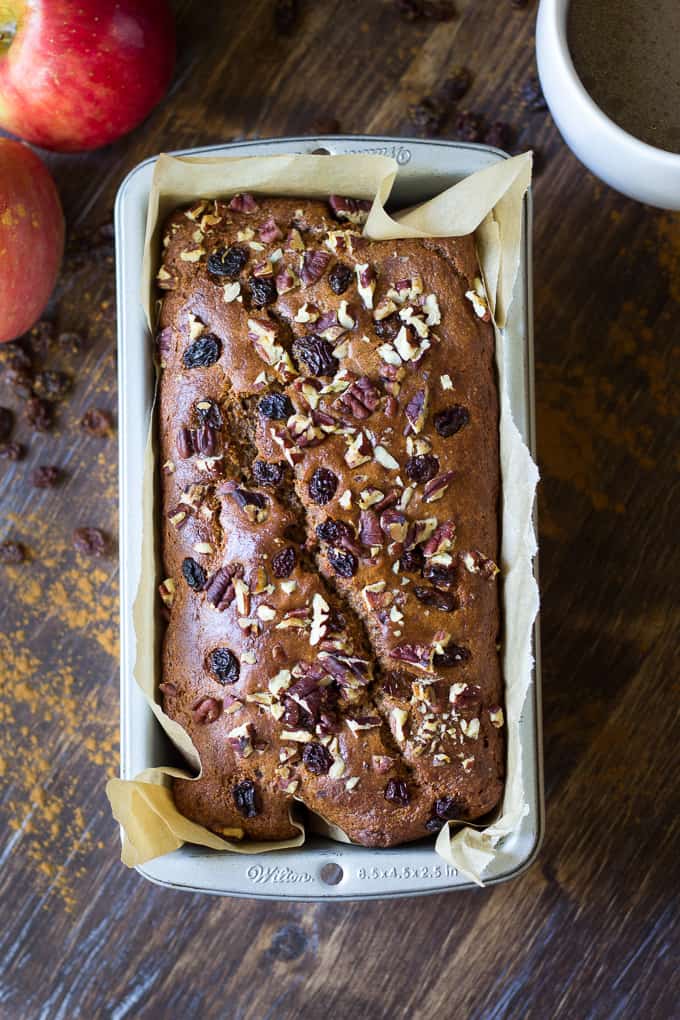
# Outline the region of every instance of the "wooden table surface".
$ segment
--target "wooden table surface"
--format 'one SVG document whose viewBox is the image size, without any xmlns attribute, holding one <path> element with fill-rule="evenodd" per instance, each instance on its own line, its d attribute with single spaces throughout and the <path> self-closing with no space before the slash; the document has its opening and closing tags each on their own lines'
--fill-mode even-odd
<svg viewBox="0 0 680 1020">
<path fill-rule="evenodd" d="M 25 460 L 1 463 L 0 537 L 21 540 L 31 556 L 22 567 L 0 567 L 0 1018 L 317 1018 L 467 1017 L 482 1018 L 667 1018 L 678 1015 L 673 956 L 677 953 L 678 813 L 677 647 L 680 586 L 678 456 L 680 301 L 680 217 L 625 200 L 588 174 L 562 143 L 547 112 L 529 112 L 520 89 L 534 71 L 534 5 L 516 10 L 510 0 L 456 0 L 458 16 L 450 23 L 404 18 L 394 0 L 302 0 L 300 19 L 287 37 L 275 32 L 271 0 L 226 4 L 177 2 L 179 54 L 169 95 L 143 126 L 115 145 L 87 155 L 48 157 L 65 206 L 70 241 L 51 315 L 58 331 L 76 331 L 83 339 L 77 355 L 33 342 L 35 363 L 73 374 L 73 394 L 58 406 L 54 432 L 34 434 L 22 418 L 22 400 L 0 381 L 0 402 L 18 411 L 16 439 L 27 447 Z M 117 556 L 88 560 L 71 547 L 72 528 L 90 524 L 116 536 L 116 440 L 86 435 L 78 423 L 88 408 L 114 409 L 116 404 L 114 274 L 109 228 L 116 188 L 133 165 L 160 150 L 337 128 L 344 132 L 413 135 L 407 107 L 431 95 L 459 63 L 470 67 L 474 83 L 460 106 L 513 126 L 516 152 L 533 145 L 542 156 L 535 186 L 535 322 L 541 564 L 547 836 L 538 861 L 522 878 L 498 888 L 397 901 L 326 905 L 224 900 L 158 889 L 120 865 L 118 833 L 104 797 L 105 778 L 117 773 Z M 60 465 L 66 480 L 54 491 L 32 488 L 29 474 L 38 465 Z M 440 136 L 455 135 L 456 110 L 449 106 Z"/>
</svg>

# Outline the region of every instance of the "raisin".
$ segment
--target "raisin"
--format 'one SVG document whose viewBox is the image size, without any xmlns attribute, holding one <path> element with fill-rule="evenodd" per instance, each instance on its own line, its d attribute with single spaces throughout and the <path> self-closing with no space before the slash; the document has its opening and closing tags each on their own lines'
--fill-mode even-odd
<svg viewBox="0 0 680 1020">
<path fill-rule="evenodd" d="M 338 521 L 331 518 L 328 518 L 316 527 L 316 533 L 319 539 L 333 546 L 338 546 L 343 538 L 354 539 L 354 533 L 350 525 L 343 521 Z"/>
<path fill-rule="evenodd" d="M 378 338 L 386 340 L 393 340 L 399 331 L 401 324 L 396 313 L 383 319 L 374 322 L 373 327 Z"/>
<path fill-rule="evenodd" d="M 436 101 L 429 97 L 426 97 L 409 109 L 409 117 L 413 125 L 419 132 L 428 136 L 439 134 L 442 128 L 444 119 L 444 110 Z"/>
<path fill-rule="evenodd" d="M 263 396 L 258 403 L 258 410 L 261 416 L 268 420 L 285 420 L 295 413 L 294 407 L 291 401 L 287 395 L 279 392 L 273 392 Z"/>
<path fill-rule="evenodd" d="M 454 3 L 450 0 L 397 0 L 397 9 L 406 20 L 413 21 L 422 20 L 448 21 L 454 18 L 456 13 Z"/>
<path fill-rule="evenodd" d="M 204 399 L 196 403 L 196 413 L 200 424 L 210 426 L 216 429 L 221 429 L 223 425 L 222 413 L 218 404 L 212 400 Z"/>
<path fill-rule="evenodd" d="M 32 370 L 32 364 L 30 356 L 24 348 L 18 343 L 5 343 L 0 346 L 0 366 L 20 371 L 26 372 L 30 374 Z"/>
<path fill-rule="evenodd" d="M 274 487 L 280 484 L 284 475 L 284 466 L 282 462 L 270 463 L 260 460 L 256 460 L 253 465 L 253 475 L 255 480 L 258 484 L 263 486 Z"/>
<path fill-rule="evenodd" d="M 350 552 L 331 547 L 328 552 L 328 558 L 336 574 L 344 578 L 348 578 L 352 577 L 356 574 L 358 567 L 358 559 Z"/>
<path fill-rule="evenodd" d="M 235 279 L 247 263 L 249 255 L 248 250 L 241 246 L 233 245 L 228 248 L 217 249 L 209 256 L 207 264 L 208 271 L 215 276 Z"/>
<path fill-rule="evenodd" d="M 206 573 L 202 566 L 193 559 L 188 557 L 183 560 L 182 567 L 182 572 L 188 586 L 195 591 L 199 591 L 203 589 L 206 583 L 207 577 Z"/>
<path fill-rule="evenodd" d="M 73 535 L 73 543 L 75 550 L 83 554 L 98 557 L 106 555 L 109 543 L 106 534 L 100 529 L 92 527 L 82 527 L 74 530 Z"/>
<path fill-rule="evenodd" d="M 439 470 L 439 462 L 438 458 L 430 454 L 425 454 L 412 457 L 407 460 L 405 466 L 405 470 L 409 479 L 417 483 L 423 483 L 428 481 L 435 477 Z"/>
<path fill-rule="evenodd" d="M 531 112 L 539 112 L 547 110 L 547 106 L 538 77 L 534 75 L 529 78 L 523 85 L 520 93 L 523 101 Z"/>
<path fill-rule="evenodd" d="M 385 787 L 384 798 L 389 801 L 403 807 L 407 806 L 409 802 L 408 788 L 404 781 L 400 779 L 390 779 Z"/>
<path fill-rule="evenodd" d="M 467 92 L 470 86 L 472 77 L 470 71 L 466 68 L 462 66 L 457 66 L 443 83 L 438 92 L 438 96 L 443 104 L 451 104 L 460 100 Z"/>
<path fill-rule="evenodd" d="M 276 285 L 274 279 L 270 277 L 251 277 L 249 282 L 251 298 L 252 302 L 255 307 L 263 307 L 276 301 L 278 295 Z"/>
<path fill-rule="evenodd" d="M 33 378 L 31 373 L 23 369 L 10 367 L 6 369 L 2 377 L 7 386 L 18 396 L 25 397 L 30 397 L 32 393 L 32 384 Z"/>
<path fill-rule="evenodd" d="M 453 797 L 444 796 L 446 797 L 439 798 L 434 802 L 433 809 L 435 816 L 443 821 L 451 821 L 465 814 L 467 810 L 465 803 L 460 800 Z"/>
<path fill-rule="evenodd" d="M 54 338 L 55 328 L 54 323 L 48 320 L 40 320 L 33 326 L 28 335 L 28 341 L 31 348 L 34 352 L 40 356 L 45 356 Z"/>
<path fill-rule="evenodd" d="M 420 546 L 415 546 L 414 548 L 404 551 L 399 562 L 401 571 L 418 573 L 423 569 L 424 558 L 422 550 Z"/>
<path fill-rule="evenodd" d="M 263 495 L 259 493 L 250 491 L 239 487 L 232 491 L 230 494 L 238 506 L 242 508 L 249 505 L 254 506 L 259 509 L 264 509 L 267 504 L 267 498 Z"/>
<path fill-rule="evenodd" d="M 208 367 L 214 364 L 220 356 L 221 350 L 221 341 L 211 333 L 207 333 L 196 340 L 184 351 L 183 358 L 183 364 L 185 368 L 191 369 L 199 367 Z"/>
<path fill-rule="evenodd" d="M 311 375 L 320 376 L 334 375 L 338 368 L 338 362 L 333 353 L 333 348 L 330 342 L 325 339 L 314 334 L 308 336 L 296 338 L 293 344 L 292 351 L 299 365 L 303 366 Z"/>
<path fill-rule="evenodd" d="M 442 829 L 444 822 L 440 819 L 434 817 L 427 820 L 424 824 L 425 829 L 429 832 L 433 834 L 437 833 Z"/>
<path fill-rule="evenodd" d="M 310 479 L 308 489 L 310 497 L 315 504 L 320 505 L 325 505 L 331 501 L 334 496 L 337 489 L 338 479 L 336 475 L 329 469 L 320 467 L 316 468 Z"/>
<path fill-rule="evenodd" d="M 26 417 L 28 422 L 36 431 L 43 432 L 48 432 L 52 428 L 53 422 L 53 417 L 50 405 L 45 401 L 37 397 L 33 397 L 26 402 Z"/>
<path fill-rule="evenodd" d="M 459 601 L 455 596 L 441 591 L 435 588 L 429 588 L 421 586 L 415 586 L 414 593 L 417 599 L 426 605 L 440 610 L 446 612 L 452 612 L 459 608 Z"/>
<path fill-rule="evenodd" d="M 8 540 L 0 543 L 0 563 L 11 564 L 17 564 L 22 562 L 26 559 L 25 549 L 21 543 Z"/>
<path fill-rule="evenodd" d="M 272 567 L 275 577 L 280 579 L 289 577 L 296 565 L 296 554 L 293 547 L 289 546 L 283 549 L 274 556 L 272 560 Z"/>
<path fill-rule="evenodd" d="M 80 425 L 83 430 L 90 435 L 100 438 L 106 437 L 110 432 L 112 425 L 112 417 L 107 411 L 96 408 L 90 408 L 85 413 L 80 421 Z"/>
<path fill-rule="evenodd" d="M 245 780 L 237 784 L 233 789 L 233 798 L 237 809 L 244 818 L 252 818 L 257 816 L 259 812 L 258 798 L 255 784 L 250 780 Z"/>
<path fill-rule="evenodd" d="M 14 442 L 10 442 L 8 443 L 0 443 L 0 459 L 5 459 L 11 461 L 17 461 L 23 458 L 24 454 L 24 448 L 21 444 Z"/>
<path fill-rule="evenodd" d="M 298 0 L 276 0 L 274 11 L 274 22 L 277 33 L 285 36 L 291 34 L 296 25 L 298 17 Z"/>
<path fill-rule="evenodd" d="M 309 742 L 304 745 L 302 755 L 302 759 L 306 769 L 316 775 L 322 775 L 327 774 L 333 763 L 332 755 L 324 745 L 314 742 Z"/>
<path fill-rule="evenodd" d="M 456 584 L 458 577 L 458 570 L 454 567 L 450 567 L 428 562 L 423 571 L 423 577 L 437 588 L 444 590 L 449 590 Z"/>
<path fill-rule="evenodd" d="M 34 469 L 31 475 L 31 482 L 34 487 L 41 488 L 52 488 L 57 486 L 61 479 L 61 470 L 56 466 L 50 466 L 40 466 Z"/>
<path fill-rule="evenodd" d="M 382 683 L 383 690 L 387 695 L 405 700 L 410 699 L 412 694 L 412 683 L 415 678 L 410 674 L 401 670 L 390 670 L 384 677 Z"/>
<path fill-rule="evenodd" d="M 470 659 L 471 653 L 467 648 L 450 643 L 444 647 L 443 651 L 435 654 L 433 658 L 433 665 L 437 668 L 443 668 L 452 667 Z"/>
<path fill-rule="evenodd" d="M 83 346 L 83 338 L 77 333 L 68 331 L 64 331 L 57 336 L 57 348 L 65 355 L 74 355 L 79 354 Z"/>
<path fill-rule="evenodd" d="M 455 125 L 455 130 L 457 137 L 464 141 L 473 142 L 479 142 L 482 140 L 484 123 L 481 116 L 469 111 L 462 111 L 457 117 Z"/>
<path fill-rule="evenodd" d="M 514 140 L 512 128 L 506 123 L 502 121 L 494 121 L 487 130 L 484 139 L 485 143 L 503 150 L 507 150 L 511 148 Z"/>
<path fill-rule="evenodd" d="M 39 372 L 34 376 L 33 385 L 33 390 L 36 396 L 52 401 L 58 401 L 64 398 L 71 388 L 72 383 L 70 377 L 61 372 L 44 370 Z"/>
<path fill-rule="evenodd" d="M 234 654 L 230 649 L 224 647 L 220 647 L 213 650 L 209 656 L 209 667 L 216 678 L 222 685 L 232 684 L 238 681 L 240 673 L 240 665 L 238 660 Z"/>
<path fill-rule="evenodd" d="M 454 404 L 434 415 L 433 421 L 436 432 L 442 437 L 447 438 L 453 435 L 469 423 L 469 412 L 467 408 L 461 405 Z"/>
<path fill-rule="evenodd" d="M 12 432 L 14 421 L 14 416 L 12 411 L 8 408 L 4 407 L 0 407 L 0 441 L 8 440 Z"/>
<path fill-rule="evenodd" d="M 354 275 L 350 267 L 340 261 L 334 267 L 329 275 L 329 284 L 333 292 L 337 295 L 341 295 L 347 290 L 351 283 Z"/>
</svg>

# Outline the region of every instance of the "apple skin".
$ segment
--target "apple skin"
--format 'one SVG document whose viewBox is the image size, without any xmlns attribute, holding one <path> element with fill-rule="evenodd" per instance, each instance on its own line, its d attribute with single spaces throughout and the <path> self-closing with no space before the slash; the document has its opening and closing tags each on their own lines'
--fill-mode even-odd
<svg viewBox="0 0 680 1020">
<path fill-rule="evenodd" d="M 36 145 L 58 151 L 83 151 L 109 144 L 139 124 L 164 96 L 173 72 L 175 56 L 175 32 L 173 15 L 167 0 L 0 0 L 0 26 L 10 26 L 4 42 L 0 42 L 0 127 Z"/>
<path fill-rule="evenodd" d="M 12 340 L 26 332 L 41 315 L 53 289 L 60 267 L 64 246 L 64 218 L 56 186 L 46 166 L 38 156 L 22 142 L 0 138 L 0 342 Z"/>
</svg>

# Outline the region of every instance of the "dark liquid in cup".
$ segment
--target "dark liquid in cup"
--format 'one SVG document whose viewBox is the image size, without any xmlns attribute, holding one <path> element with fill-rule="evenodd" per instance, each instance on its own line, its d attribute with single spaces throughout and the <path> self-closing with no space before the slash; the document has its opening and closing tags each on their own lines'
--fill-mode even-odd
<svg viewBox="0 0 680 1020">
<path fill-rule="evenodd" d="M 568 19 L 568 42 L 575 68 L 585 88 L 599 107 L 624 130 L 653 146 L 680 154 L 680 0 L 571 0 Z"/>
</svg>

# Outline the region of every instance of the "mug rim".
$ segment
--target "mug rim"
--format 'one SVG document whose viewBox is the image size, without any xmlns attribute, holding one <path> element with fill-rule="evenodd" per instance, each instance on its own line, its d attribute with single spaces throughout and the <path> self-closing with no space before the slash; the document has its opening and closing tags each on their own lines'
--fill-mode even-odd
<svg viewBox="0 0 680 1020">
<path fill-rule="evenodd" d="M 551 14 L 553 23 L 554 37 L 557 47 L 555 56 L 562 64 L 561 70 L 569 77 L 576 93 L 576 97 L 592 117 L 600 123 L 600 127 L 611 135 L 614 142 L 628 146 L 641 157 L 654 159 L 656 163 L 667 163 L 672 170 L 680 169 L 680 154 L 653 145 L 640 139 L 622 127 L 604 112 L 586 89 L 577 71 L 573 62 L 567 36 L 567 15 L 571 0 L 541 0 L 541 15 Z"/>
</svg>

